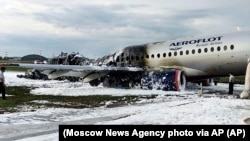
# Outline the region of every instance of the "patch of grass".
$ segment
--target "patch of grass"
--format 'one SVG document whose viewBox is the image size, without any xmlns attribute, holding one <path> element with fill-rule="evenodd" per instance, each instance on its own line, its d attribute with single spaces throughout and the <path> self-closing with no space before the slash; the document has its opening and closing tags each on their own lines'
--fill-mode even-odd
<svg viewBox="0 0 250 141">
<path fill-rule="evenodd" d="M 235 76 L 235 84 L 244 84 L 245 80 L 245 76 Z M 229 77 L 220 77 L 219 79 L 219 83 L 228 83 L 229 79 Z"/>
<path fill-rule="evenodd" d="M 23 104 L 24 103 L 29 100 L 29 97 L 28 96 L 30 91 L 29 88 L 25 87 L 6 87 L 6 92 L 7 94 L 11 94 L 11 96 L 7 97 L 7 100 L 2 100 L 1 98 L 0 103 L 0 113 L 7 112 L 14 112 L 18 109 L 16 109 L 17 105 Z"/>
<path fill-rule="evenodd" d="M 22 68 L 17 66 L 6 66 L 6 71 L 16 71 L 25 72 L 29 69 L 26 68 Z"/>
<path fill-rule="evenodd" d="M 155 98 L 156 96 L 157 95 L 149 96 L 113 96 L 109 95 L 77 96 L 64 96 L 42 95 L 34 95 L 30 94 L 30 92 L 31 88 L 22 86 L 23 87 L 17 86 L 19 87 L 6 87 L 6 93 L 12 96 L 8 96 L 6 100 L 4 100 L 0 99 L 0 114 L 6 112 L 16 112 L 20 110 L 25 106 L 30 108 L 31 110 L 34 109 L 42 107 L 53 107 L 74 108 L 84 108 L 97 107 L 106 105 L 107 101 L 109 103 L 108 107 L 114 107 L 127 104 L 131 104 L 137 101 L 142 98 L 146 99 Z M 47 101 L 45 102 L 38 102 L 40 101 Z"/>
</svg>

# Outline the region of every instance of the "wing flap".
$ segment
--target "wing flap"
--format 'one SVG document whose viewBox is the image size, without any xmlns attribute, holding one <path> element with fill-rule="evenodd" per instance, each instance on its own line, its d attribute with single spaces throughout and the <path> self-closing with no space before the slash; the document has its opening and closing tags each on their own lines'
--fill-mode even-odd
<svg viewBox="0 0 250 141">
<path fill-rule="evenodd" d="M 83 71 L 143 71 L 143 68 L 135 67 L 119 67 L 103 66 L 92 66 L 82 65 L 84 66 L 76 65 L 66 65 L 42 64 L 19 64 L 19 67 L 28 68 L 44 70 L 66 70 Z"/>
</svg>

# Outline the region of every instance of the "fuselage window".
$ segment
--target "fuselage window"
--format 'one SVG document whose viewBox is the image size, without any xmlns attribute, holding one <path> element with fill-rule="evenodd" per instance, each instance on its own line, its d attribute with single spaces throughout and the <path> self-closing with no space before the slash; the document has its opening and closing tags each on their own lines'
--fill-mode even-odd
<svg viewBox="0 0 250 141">
<path fill-rule="evenodd" d="M 192 53 L 193 54 L 195 54 L 195 50 L 193 48 Z"/>
<path fill-rule="evenodd" d="M 214 52 L 214 47 L 211 47 L 211 52 Z"/>
<path fill-rule="evenodd" d="M 208 51 L 208 49 L 206 48 L 204 48 L 204 52 L 207 53 Z"/>
<path fill-rule="evenodd" d="M 231 45 L 230 48 L 232 51 L 234 49 L 234 45 Z"/>
<path fill-rule="evenodd" d="M 133 61 L 134 60 L 134 56 L 131 56 L 131 60 Z"/>
<path fill-rule="evenodd" d="M 174 55 L 175 56 L 177 56 L 177 52 L 175 50 Z"/>
<path fill-rule="evenodd" d="M 144 56 L 141 56 L 141 60 L 145 59 L 144 58 Z"/>
<path fill-rule="evenodd" d="M 219 45 L 217 48 L 217 51 L 220 51 L 221 49 L 221 47 Z"/>
<path fill-rule="evenodd" d="M 149 57 L 149 55 L 146 55 L 147 60 Z"/>
<path fill-rule="evenodd" d="M 154 58 L 154 54 L 153 55 L 152 53 L 151 58 Z"/>
<path fill-rule="evenodd" d="M 227 50 L 227 46 L 225 44 L 224 48 L 225 52 Z"/>
<path fill-rule="evenodd" d="M 136 56 L 136 60 L 138 61 L 139 60 L 139 56 Z"/>
<path fill-rule="evenodd" d="M 157 57 L 160 58 L 160 54 L 158 52 Z"/>
<path fill-rule="evenodd" d="M 163 57 L 165 58 L 166 57 L 166 53 L 163 53 Z"/>
<path fill-rule="evenodd" d="M 201 53 L 201 49 L 198 49 L 198 53 Z"/>
<path fill-rule="evenodd" d="M 183 55 L 183 51 L 180 51 L 180 55 Z"/>
<path fill-rule="evenodd" d="M 169 51 L 168 56 L 171 57 L 172 55 L 171 51 L 170 53 Z"/>
<path fill-rule="evenodd" d="M 186 55 L 189 55 L 189 50 L 186 50 Z"/>
<path fill-rule="evenodd" d="M 120 61 L 119 56 L 118 56 L 116 60 L 116 62 L 119 62 Z"/>
</svg>

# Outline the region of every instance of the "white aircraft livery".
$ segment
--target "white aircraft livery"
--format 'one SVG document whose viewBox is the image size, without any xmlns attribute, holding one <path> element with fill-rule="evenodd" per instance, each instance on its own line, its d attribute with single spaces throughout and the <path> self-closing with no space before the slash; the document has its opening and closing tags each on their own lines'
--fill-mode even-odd
<svg viewBox="0 0 250 141">
<path fill-rule="evenodd" d="M 21 67 L 31 68 L 43 70 L 43 73 L 47 74 L 50 79 L 56 78 L 62 76 L 72 76 L 81 77 L 84 82 L 88 82 L 95 87 L 101 83 L 105 86 L 110 87 L 130 87 L 139 86 L 145 89 L 176 90 L 181 90 L 185 88 L 187 82 L 194 82 L 217 77 L 227 76 L 230 72 L 236 75 L 245 75 L 247 65 L 247 61 L 250 56 L 250 31 L 241 31 L 239 32 L 225 33 L 207 36 L 183 38 L 173 40 L 151 43 L 140 45 L 129 46 L 119 50 L 113 54 L 103 57 L 100 60 L 96 60 L 96 64 L 86 65 L 72 65 L 38 64 L 20 64 Z"/>
</svg>

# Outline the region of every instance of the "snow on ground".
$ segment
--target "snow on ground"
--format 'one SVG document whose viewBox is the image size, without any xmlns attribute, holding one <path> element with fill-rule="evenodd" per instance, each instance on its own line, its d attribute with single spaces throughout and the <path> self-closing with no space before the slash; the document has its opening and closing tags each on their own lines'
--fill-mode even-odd
<svg viewBox="0 0 250 141">
<path fill-rule="evenodd" d="M 58 140 L 58 125 L 61 124 L 140 124 L 221 124 L 246 124 L 242 121 L 250 116 L 250 100 L 239 99 L 234 96 L 227 96 L 228 84 L 219 84 L 216 86 L 203 87 L 203 95 L 198 95 L 198 89 L 196 88 L 187 90 L 183 92 L 171 92 L 151 90 L 129 89 L 116 89 L 99 87 L 95 88 L 83 83 L 79 82 L 74 83 L 65 81 L 52 81 L 32 80 L 16 77 L 17 72 L 5 72 L 7 86 L 28 86 L 37 88 L 32 91 L 32 94 L 41 95 L 67 95 L 71 96 L 88 95 L 102 95 L 106 94 L 119 96 L 128 95 L 147 95 L 158 94 L 156 98 L 148 100 L 142 100 L 133 105 L 110 108 L 103 107 L 79 109 L 53 108 L 39 109 L 33 112 L 28 112 L 6 113 L 0 115 L 0 140 L 38 140 Z M 235 85 L 235 91 L 238 95 L 243 89 L 243 85 Z M 43 103 L 47 101 L 39 101 Z"/>
</svg>

